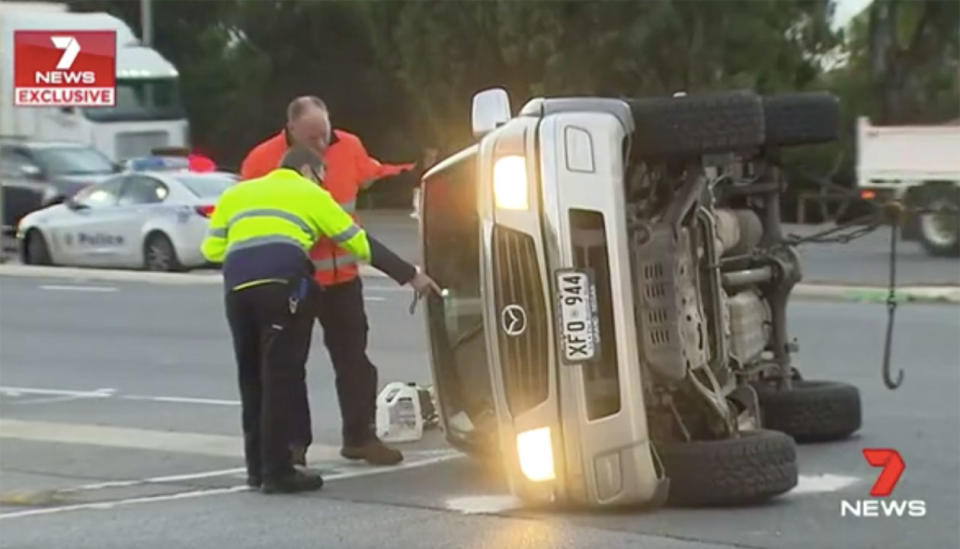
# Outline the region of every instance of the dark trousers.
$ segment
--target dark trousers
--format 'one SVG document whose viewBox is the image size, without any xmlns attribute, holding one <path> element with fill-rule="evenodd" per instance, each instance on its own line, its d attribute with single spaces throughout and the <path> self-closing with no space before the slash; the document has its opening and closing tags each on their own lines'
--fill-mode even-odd
<svg viewBox="0 0 960 549">
<path fill-rule="evenodd" d="M 226 312 L 234 343 L 242 405 L 242 420 L 245 442 L 245 454 L 248 474 L 268 478 L 284 475 L 292 471 L 290 444 L 298 433 L 307 404 L 305 370 L 313 321 L 309 302 L 300 302 L 292 314 L 290 300 L 293 285 L 268 283 L 237 291 L 228 292 L 226 296 Z"/>
<path fill-rule="evenodd" d="M 374 428 L 377 382 L 377 370 L 366 354 L 368 326 L 364 308 L 362 281 L 357 278 L 352 281 L 325 287 L 317 293 L 317 317 L 322 327 L 325 345 L 330 355 L 335 372 L 335 384 L 341 412 L 343 444 L 349 446 L 363 445 L 375 436 Z"/>
</svg>

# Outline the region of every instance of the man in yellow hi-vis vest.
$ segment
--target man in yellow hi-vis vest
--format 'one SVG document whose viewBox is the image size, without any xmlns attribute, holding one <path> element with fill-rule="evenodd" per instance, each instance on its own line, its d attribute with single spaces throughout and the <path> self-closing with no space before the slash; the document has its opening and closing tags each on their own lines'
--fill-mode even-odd
<svg viewBox="0 0 960 549">
<path fill-rule="evenodd" d="M 316 490 L 323 486 L 321 475 L 293 467 L 291 449 L 304 413 L 308 413 L 305 383 L 305 364 L 309 350 L 313 313 L 309 303 L 314 287 L 308 252 L 318 238 L 327 237 L 357 257 L 379 269 L 399 283 L 409 284 L 421 295 L 432 290 L 440 293 L 432 280 L 365 233 L 318 182 L 324 166 L 319 155 L 301 146 L 292 147 L 283 157 L 281 167 L 260 178 L 247 181 L 227 189 L 217 202 L 202 249 L 206 259 L 223 265 L 226 309 L 238 367 L 248 484 L 266 493 Z"/>
</svg>

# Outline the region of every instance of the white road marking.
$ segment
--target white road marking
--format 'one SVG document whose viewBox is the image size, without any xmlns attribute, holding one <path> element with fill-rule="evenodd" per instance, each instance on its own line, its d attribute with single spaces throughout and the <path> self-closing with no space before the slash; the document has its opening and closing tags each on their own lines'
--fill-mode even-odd
<svg viewBox="0 0 960 549">
<path fill-rule="evenodd" d="M 245 485 L 226 488 L 206 489 L 156 496 L 151 496 L 123 499 L 104 502 L 87 503 L 55 507 L 31 509 L 0 514 L 0 520 L 42 515 L 57 514 L 81 510 L 108 510 L 123 506 L 231 494 L 248 491 L 251 489 Z M 408 462 L 395 466 L 371 468 L 342 473 L 336 473 L 324 477 L 327 482 L 359 477 L 376 475 L 422 467 L 462 457 L 459 453 L 448 450 L 447 454 L 421 460 Z M 203 478 L 195 475 L 182 475 L 181 477 Z M 212 473 L 228 473 L 221 472 L 210 472 L 209 476 L 216 476 Z M 164 477 L 169 479 L 178 477 Z"/>
<path fill-rule="evenodd" d="M 245 467 L 234 468 L 197 473 L 163 476 L 144 479 L 145 483 L 157 483 L 178 482 L 186 480 L 192 480 L 237 474 L 247 471 Z"/>
<path fill-rule="evenodd" d="M 463 457 L 459 452 L 448 450 L 443 453 L 434 457 L 425 458 L 420 460 L 404 462 L 400 464 L 392 466 L 371 467 L 365 466 L 357 466 L 357 470 L 351 471 L 338 472 L 324 477 L 324 481 L 330 481 L 377 475 L 403 470 L 417 468 L 440 463 Z M 313 445 L 310 451 L 312 455 Z"/>
<path fill-rule="evenodd" d="M 193 480 L 238 474 L 244 472 L 244 467 L 235 468 L 195 473 L 127 480 L 117 481 L 109 481 L 66 488 L 57 490 L 58 493 L 70 493 L 86 491 L 92 491 L 110 488 L 118 488 L 135 486 L 147 484 L 157 484 L 178 482 L 188 480 Z"/>
<path fill-rule="evenodd" d="M 147 430 L 135 428 L 6 419 L 0 419 L 0 438 L 124 448 L 225 457 L 241 457 L 243 445 L 241 438 L 222 435 Z"/>
<path fill-rule="evenodd" d="M 78 391 L 12 387 L 6 387 L 0 386 L 0 395 L 12 397 L 20 397 L 26 395 L 37 395 L 41 398 L 36 398 L 24 400 L 15 400 L 13 404 L 20 405 L 28 405 L 45 404 L 78 400 L 97 398 L 110 398 L 114 394 L 115 389 L 98 389 L 94 391 Z"/>
<path fill-rule="evenodd" d="M 63 285 L 42 285 L 38 287 L 43 290 L 60 291 L 96 292 L 101 292 L 105 293 L 118 291 L 118 288 L 114 287 L 96 286 L 85 286 Z"/>
<path fill-rule="evenodd" d="M 0 386 L 0 394 L 13 397 L 17 397 L 23 395 L 63 396 L 82 398 L 110 398 L 116 391 L 116 389 L 110 388 L 102 388 L 94 390 L 83 391 L 56 389 L 22 387 L 4 386 Z"/>
<path fill-rule="evenodd" d="M 12 439 L 133 449 L 237 458 L 243 458 L 243 437 L 212 434 L 151 430 L 127 427 L 17 420 L 0 418 L 0 439 Z M 310 448 L 311 457 L 325 461 L 340 460 L 339 446 L 313 444 Z"/>
<path fill-rule="evenodd" d="M 187 273 L 169 273 L 127 270 L 25 265 L 8 263 L 0 265 L 0 276 L 6 276 L 36 278 L 50 278 L 69 279 L 77 282 L 100 281 L 121 281 L 140 282 L 169 285 L 222 285 L 222 277 L 220 272 L 215 270 L 199 270 Z M 361 265 L 359 271 L 362 278 L 388 278 L 385 274 L 367 265 Z"/>
<path fill-rule="evenodd" d="M 364 301 L 379 302 L 386 301 L 386 298 L 373 296 L 364 296 Z"/>
<path fill-rule="evenodd" d="M 19 399 L 14 401 L 13 404 L 19 406 L 28 405 L 47 404 L 72 401 L 83 400 L 92 397 L 74 396 L 59 396 L 57 397 L 45 397 L 30 399 Z"/>
<path fill-rule="evenodd" d="M 227 406 L 241 406 L 240 400 L 232 400 L 188 397 L 162 396 L 136 395 L 123 395 L 119 397 L 126 400 L 149 401 L 170 403 L 201 404 Z"/>
<path fill-rule="evenodd" d="M 819 475 L 798 475 L 798 485 L 792 490 L 786 494 L 787 496 L 817 493 L 835 492 L 859 482 L 861 478 L 852 476 L 829 474 L 823 474 Z"/>
<path fill-rule="evenodd" d="M 107 388 L 88 391 L 0 386 L 0 395 L 12 397 L 20 397 L 26 395 L 34 395 L 50 397 L 16 402 L 18 404 L 33 404 L 48 403 L 91 398 L 118 398 L 126 400 L 159 402 L 167 403 L 215 405 L 220 406 L 237 406 L 241 404 L 239 400 L 155 395 L 131 395 L 117 394 L 117 389 Z"/>
<path fill-rule="evenodd" d="M 448 509 L 460 512 L 466 514 L 488 514 L 499 513 L 520 508 L 523 506 L 522 501 L 515 496 L 507 494 L 508 495 L 491 495 L 469 496 L 454 498 L 447 500 L 446 505 Z"/>
<path fill-rule="evenodd" d="M 245 484 L 226 488 L 198 490 L 160 496 L 151 496 L 103 502 L 79 504 L 55 507 L 34 509 L 0 514 L 0 520 L 31 516 L 55 514 L 87 509 L 108 510 L 120 506 L 167 501 L 236 493 L 250 490 Z"/>
<path fill-rule="evenodd" d="M 86 491 L 94 491 L 109 488 L 120 488 L 151 484 L 175 483 L 190 480 L 194 480 L 241 474 L 246 471 L 245 467 L 225 469 L 193 473 L 114 481 L 108 481 L 65 488 L 56 490 L 59 493 L 70 493 Z M 425 458 L 397 466 L 372 467 L 365 465 L 355 465 L 349 462 L 344 463 L 345 467 L 336 467 L 333 473 L 325 476 L 325 480 L 332 480 L 352 478 L 358 476 L 365 476 L 374 475 L 411 467 L 420 467 L 449 460 L 461 455 L 448 449 L 432 450 L 414 451 Z M 310 461 L 314 463 L 314 456 L 311 450 Z"/>
</svg>

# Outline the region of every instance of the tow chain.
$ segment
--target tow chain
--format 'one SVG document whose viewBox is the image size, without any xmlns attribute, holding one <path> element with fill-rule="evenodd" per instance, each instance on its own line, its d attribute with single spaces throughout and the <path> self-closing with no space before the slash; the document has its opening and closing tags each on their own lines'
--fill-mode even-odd
<svg viewBox="0 0 960 549">
<path fill-rule="evenodd" d="M 886 300 L 887 312 L 887 323 L 882 364 L 882 377 L 884 385 L 891 390 L 895 390 L 902 384 L 904 376 L 903 369 L 899 370 L 895 381 L 891 375 L 891 362 L 893 335 L 897 305 L 896 292 L 896 278 L 897 242 L 901 208 L 897 202 L 895 207 L 889 207 L 887 212 L 895 212 L 896 217 L 891 220 L 888 291 Z M 795 246 L 806 243 L 847 243 L 871 233 L 883 224 L 878 211 L 868 215 L 859 217 L 823 231 L 805 236 L 789 235 L 784 241 L 784 245 Z M 853 230 L 843 233 L 852 226 Z"/>
<path fill-rule="evenodd" d="M 831 228 L 810 235 L 802 236 L 791 234 L 784 239 L 783 245 L 790 246 L 795 246 L 806 243 L 846 243 L 864 236 L 876 230 L 881 224 L 876 213 L 872 213 L 837 225 Z M 855 228 L 847 233 L 840 233 L 851 227 Z"/>
<path fill-rule="evenodd" d="M 891 374 L 892 345 L 896 311 L 898 304 L 896 296 L 896 278 L 897 244 L 899 228 L 903 218 L 904 206 L 898 201 L 892 201 L 882 205 L 870 204 L 876 209 L 872 213 L 841 223 L 831 228 L 807 236 L 789 235 L 783 240 L 783 246 L 796 246 L 806 243 L 846 243 L 871 233 L 887 222 L 891 226 L 890 242 L 888 292 L 886 299 L 887 323 L 882 364 L 882 381 L 889 390 L 895 390 L 903 383 L 904 371 L 900 368 L 895 380 Z M 855 192 L 831 182 L 800 172 L 800 176 L 823 188 L 830 189 L 856 197 Z M 948 211 L 923 208 L 911 208 L 910 212 L 915 215 L 934 213 L 958 213 L 954 208 Z M 775 160 L 774 164 L 785 171 L 787 167 Z"/>
</svg>

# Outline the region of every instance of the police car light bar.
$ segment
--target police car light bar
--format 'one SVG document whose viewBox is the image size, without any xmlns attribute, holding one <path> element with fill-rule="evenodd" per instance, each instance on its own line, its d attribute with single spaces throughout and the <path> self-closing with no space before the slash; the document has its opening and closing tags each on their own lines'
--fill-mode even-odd
<svg viewBox="0 0 960 549">
<path fill-rule="evenodd" d="M 188 159 L 181 157 L 172 157 L 150 156 L 148 157 L 141 157 L 128 160 L 128 168 L 132 171 L 165 171 L 186 170 L 189 166 Z"/>
</svg>

